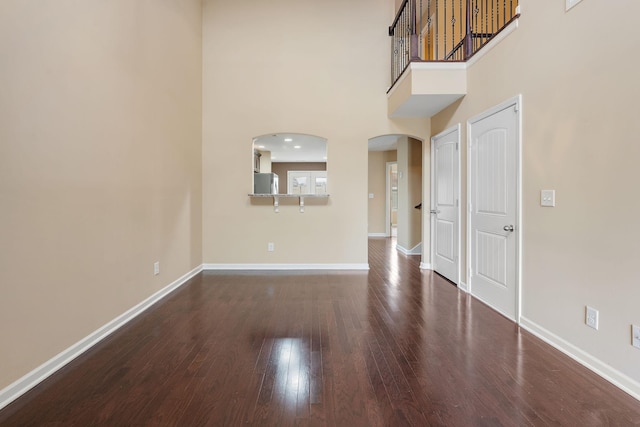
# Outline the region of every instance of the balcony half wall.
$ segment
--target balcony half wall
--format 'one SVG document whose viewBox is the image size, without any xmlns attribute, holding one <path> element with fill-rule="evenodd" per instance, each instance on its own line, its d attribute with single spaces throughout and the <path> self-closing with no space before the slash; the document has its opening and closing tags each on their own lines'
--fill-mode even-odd
<svg viewBox="0 0 640 427">
<path fill-rule="evenodd" d="M 427 118 L 433 116 L 467 94 L 467 85 L 466 64 L 462 62 L 411 62 L 404 72 L 388 93 L 388 116 L 392 118 L 409 118 L 422 117 Z"/>
</svg>

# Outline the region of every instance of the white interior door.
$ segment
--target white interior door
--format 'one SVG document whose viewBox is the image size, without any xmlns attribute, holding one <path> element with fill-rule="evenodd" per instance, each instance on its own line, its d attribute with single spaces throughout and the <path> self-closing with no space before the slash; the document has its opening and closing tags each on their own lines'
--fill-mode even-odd
<svg viewBox="0 0 640 427">
<path fill-rule="evenodd" d="M 517 320 L 519 307 L 518 300 L 519 294 L 517 278 L 517 259 L 519 227 L 518 221 L 519 145 L 519 100 L 515 100 L 470 121 L 468 126 L 469 150 L 469 253 L 469 283 L 472 294 L 512 320 Z"/>
<path fill-rule="evenodd" d="M 459 172 L 460 167 L 459 148 L 460 129 L 459 125 L 432 138 L 432 199 L 431 203 L 432 233 L 432 262 L 434 271 L 442 275 L 457 285 L 459 281 L 459 183 L 460 179 Z"/>
</svg>

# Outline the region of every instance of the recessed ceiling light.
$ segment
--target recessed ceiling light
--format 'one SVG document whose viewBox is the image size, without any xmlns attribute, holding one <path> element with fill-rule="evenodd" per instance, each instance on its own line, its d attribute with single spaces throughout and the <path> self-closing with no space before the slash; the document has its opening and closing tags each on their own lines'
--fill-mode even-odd
<svg viewBox="0 0 640 427">
<path fill-rule="evenodd" d="M 291 142 L 294 140 L 291 138 L 285 138 L 284 141 L 287 142 Z"/>
<path fill-rule="evenodd" d="M 302 147 L 299 145 L 294 146 L 295 149 L 299 149 Z"/>
</svg>

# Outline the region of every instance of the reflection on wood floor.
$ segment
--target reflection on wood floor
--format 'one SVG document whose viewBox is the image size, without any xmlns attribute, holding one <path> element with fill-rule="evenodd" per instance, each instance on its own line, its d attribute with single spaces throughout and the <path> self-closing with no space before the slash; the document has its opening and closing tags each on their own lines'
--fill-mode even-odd
<svg viewBox="0 0 640 427">
<path fill-rule="evenodd" d="M 419 257 L 407 257 L 396 252 L 391 239 L 369 239 L 370 272 L 263 272 L 203 273 L 0 412 L 0 426 L 87 425 L 220 426 L 247 425 L 428 426 L 508 426 L 543 425 L 588 426 L 640 424 L 640 403 L 473 299 L 436 274 L 418 269 Z"/>
</svg>

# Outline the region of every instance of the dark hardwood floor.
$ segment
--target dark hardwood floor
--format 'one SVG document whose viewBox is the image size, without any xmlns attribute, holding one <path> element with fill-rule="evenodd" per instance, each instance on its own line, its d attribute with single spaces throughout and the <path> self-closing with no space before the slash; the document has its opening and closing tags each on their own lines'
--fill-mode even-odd
<svg viewBox="0 0 640 427">
<path fill-rule="evenodd" d="M 307 425 L 368 426 L 531 426 L 552 425 L 573 426 L 640 425 L 639 402 L 465 294 L 433 272 L 420 272 L 417 258 L 397 254 L 390 239 L 370 239 L 370 272 L 258 273 L 203 273 L 0 412 L 0 426 L 119 426 L 142 425 L 160 426 Z"/>
</svg>

